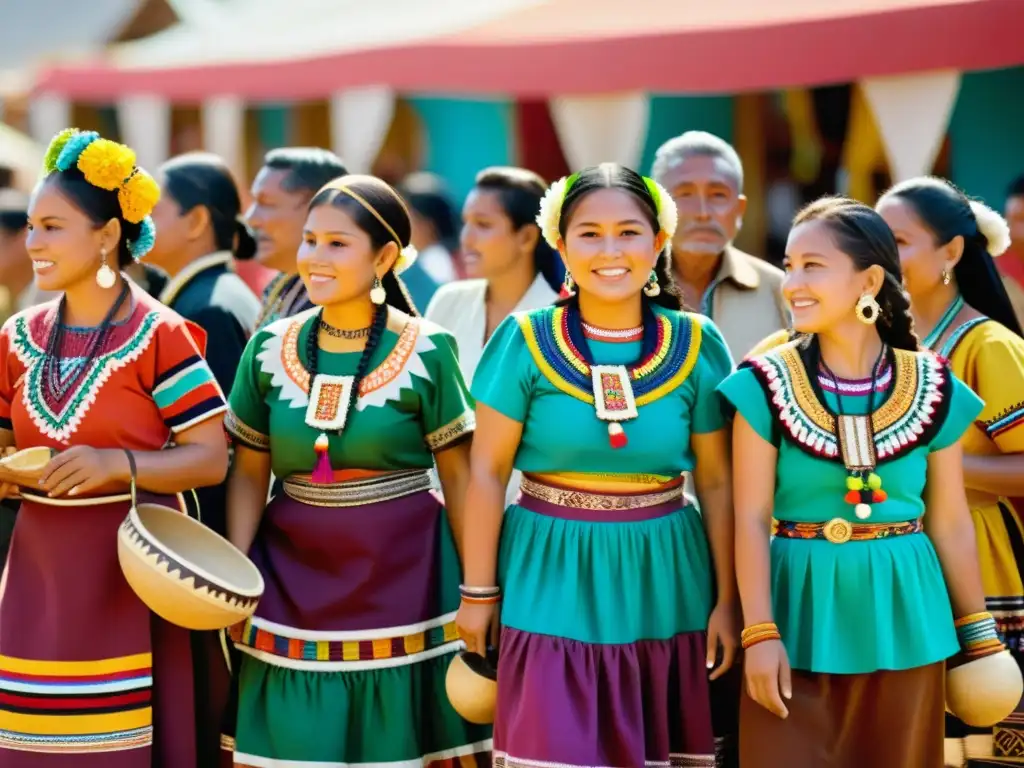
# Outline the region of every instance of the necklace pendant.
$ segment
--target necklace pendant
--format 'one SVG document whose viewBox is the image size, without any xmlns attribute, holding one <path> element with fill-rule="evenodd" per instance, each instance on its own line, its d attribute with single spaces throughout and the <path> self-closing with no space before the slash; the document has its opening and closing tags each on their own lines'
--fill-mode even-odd
<svg viewBox="0 0 1024 768">
<path fill-rule="evenodd" d="M 629 442 L 620 422 L 638 418 L 638 412 L 628 370 L 625 366 L 591 366 L 591 372 L 596 416 L 609 424 L 608 428 L 610 445 L 616 449 L 624 447 Z"/>
<path fill-rule="evenodd" d="M 354 376 L 334 376 L 323 374 L 317 374 L 311 384 L 308 404 L 305 419 L 307 425 L 324 433 L 334 431 L 339 432 L 344 429 L 347 418 L 348 404 L 354 384 Z"/>
</svg>

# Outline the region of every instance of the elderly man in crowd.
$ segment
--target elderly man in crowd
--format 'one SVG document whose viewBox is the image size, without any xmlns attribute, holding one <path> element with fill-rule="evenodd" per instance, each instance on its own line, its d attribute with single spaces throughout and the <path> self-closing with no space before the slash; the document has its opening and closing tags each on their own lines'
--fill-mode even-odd
<svg viewBox="0 0 1024 768">
<path fill-rule="evenodd" d="M 739 250 L 731 245 L 741 226 L 746 203 L 743 193 L 743 167 L 735 149 L 719 137 L 700 131 L 690 131 L 666 142 L 657 151 L 651 175 L 672 194 L 677 207 L 680 221 L 672 245 L 674 276 L 687 306 L 712 318 L 721 330 L 734 358 L 741 359 L 764 337 L 788 326 L 789 318 L 781 293 L 782 271 L 762 260 Z"/>
</svg>

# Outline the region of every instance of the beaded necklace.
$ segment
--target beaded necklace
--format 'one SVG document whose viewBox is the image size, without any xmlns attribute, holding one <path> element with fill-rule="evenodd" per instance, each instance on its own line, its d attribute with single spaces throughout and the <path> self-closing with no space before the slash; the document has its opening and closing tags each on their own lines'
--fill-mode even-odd
<svg viewBox="0 0 1024 768">
<path fill-rule="evenodd" d="M 886 360 L 887 347 L 884 343 L 872 368 L 871 384 L 866 415 L 849 415 L 843 412 L 843 398 L 838 379 L 824 360 L 820 358 L 820 367 L 834 385 L 837 405 L 835 416 L 837 427 L 836 431 L 843 462 L 848 472 L 846 483 L 847 492 L 843 500 L 853 505 L 856 518 L 863 520 L 868 519 L 872 512 L 870 503 L 880 503 L 886 500 L 887 494 L 883 491 L 881 477 L 874 471 L 877 464 L 872 416 L 874 412 L 878 378 Z"/>
</svg>

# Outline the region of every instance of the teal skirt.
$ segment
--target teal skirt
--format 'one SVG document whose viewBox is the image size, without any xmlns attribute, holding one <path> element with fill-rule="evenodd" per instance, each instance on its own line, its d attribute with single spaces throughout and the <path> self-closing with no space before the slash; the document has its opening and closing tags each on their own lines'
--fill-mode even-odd
<svg viewBox="0 0 1024 768">
<path fill-rule="evenodd" d="M 805 671 L 839 674 L 860 674 L 883 670 L 906 670 L 942 661 L 959 651 L 950 601 L 936 552 L 925 532 L 880 539 L 836 544 L 823 540 L 773 538 L 771 545 L 771 572 L 774 615 L 792 666 Z"/>
</svg>

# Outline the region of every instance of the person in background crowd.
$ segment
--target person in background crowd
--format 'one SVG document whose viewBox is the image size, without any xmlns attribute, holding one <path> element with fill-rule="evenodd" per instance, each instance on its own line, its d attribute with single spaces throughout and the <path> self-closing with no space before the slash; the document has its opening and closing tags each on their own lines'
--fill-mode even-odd
<svg viewBox="0 0 1024 768">
<path fill-rule="evenodd" d="M 302 233 L 310 200 L 329 181 L 348 173 L 342 160 L 333 153 L 322 148 L 290 147 L 273 150 L 265 156 L 263 165 L 254 180 L 251 192 L 253 201 L 245 215 L 257 243 L 256 257 L 260 263 L 281 273 L 267 287 L 263 297 L 263 307 L 256 327 L 261 327 L 281 317 L 289 317 L 312 306 L 296 268 L 296 255 L 302 242 Z"/>
<path fill-rule="evenodd" d="M 992 209 L 968 198 L 950 183 L 936 178 L 916 178 L 897 185 L 883 195 L 876 207 L 895 234 L 916 329 L 922 336 L 922 345 L 949 361 L 951 371 L 985 401 L 984 410 L 963 436 L 963 475 L 974 524 L 987 607 L 995 617 L 997 629 L 1020 665 L 1024 659 L 1021 634 L 1024 629 L 1024 527 L 1013 497 L 1024 497 L 1024 338 L 994 263 L 1008 258 L 1009 230 L 1005 221 Z M 1019 713 L 997 727 L 1003 737 L 993 740 L 993 729 L 975 729 L 947 714 L 946 764 L 953 767 L 999 764 L 1001 759 L 1020 757 L 1020 745 L 1024 743 L 1024 731 Z"/>
<path fill-rule="evenodd" d="M 409 205 L 413 226 L 413 244 L 419 254 L 415 262 L 403 275 L 403 280 L 416 306 L 421 310 L 428 305 L 437 288 L 458 279 L 452 252 L 457 237 L 455 213 L 442 181 L 436 175 L 424 172 L 408 175 L 397 189 Z"/>
<path fill-rule="evenodd" d="M 821 198 L 797 215 L 787 246 L 785 291 L 800 338 L 744 362 L 718 389 L 736 410 L 732 437 L 737 575 L 745 625 L 742 636 L 746 685 L 741 704 L 740 765 L 744 768 L 938 768 L 943 762 L 944 661 L 963 648 L 982 655 L 1002 650 L 985 602 L 963 479 L 961 437 L 982 411 L 982 401 L 933 354 L 919 351 L 895 238 L 882 218 L 868 206 L 843 198 Z M 772 537 L 773 512 L 779 527 Z"/>
<path fill-rule="evenodd" d="M 668 141 L 657 150 L 651 175 L 672 194 L 678 210 L 679 224 L 672 246 L 674 275 L 685 305 L 712 318 L 721 330 L 735 359 L 743 358 L 765 335 L 788 326 L 788 315 L 781 293 L 782 272 L 765 261 L 738 250 L 731 244 L 741 226 L 746 203 L 743 193 L 743 167 L 735 149 L 719 137 L 700 131 L 690 131 Z"/>
<path fill-rule="evenodd" d="M 28 197 L 13 189 L 0 189 L 0 322 L 3 322 L 14 313 L 29 306 L 26 300 L 33 286 L 34 275 L 31 261 L 26 250 L 25 243 L 27 232 L 27 219 Z"/>
<path fill-rule="evenodd" d="M 471 385 L 485 344 L 502 321 L 511 313 L 528 311 L 552 304 L 558 297 L 558 290 L 564 278 L 564 267 L 556 251 L 549 246 L 542 236 L 536 220 L 547 185 L 536 173 L 520 168 L 493 167 L 480 172 L 464 205 L 461 247 L 470 279 L 453 282 L 441 286 L 427 307 L 426 318 L 451 331 L 458 343 L 460 366 L 467 383 Z M 515 470 L 510 477 L 507 500 L 510 504 L 519 489 L 520 474 Z"/>
<path fill-rule="evenodd" d="M 1010 246 L 1007 252 L 996 262 L 1019 324 L 1024 325 L 1024 174 L 1013 181 L 1008 189 L 1004 211 L 1005 217 L 1010 229 Z"/>
<path fill-rule="evenodd" d="M 676 224 L 674 204 L 664 189 L 630 169 L 607 162 L 556 182 L 545 196 L 538 219 L 545 240 L 565 259 L 567 299 L 557 305 L 506 317 L 488 342 L 472 385 L 479 425 L 473 444 L 464 538 L 465 582 L 456 624 L 470 651 L 483 655 L 494 623 L 501 623 L 498 700 L 494 731 L 495 764 L 513 768 L 541 766 L 714 766 L 716 760 L 707 681 L 728 670 L 735 657 L 739 617 L 735 594 L 728 426 L 714 390 L 733 368 L 729 351 L 711 319 L 682 311 L 669 273 L 667 247 Z M 521 499 L 505 509 L 506 489 L 513 466 L 523 471 Z M 693 471 L 700 511 L 683 496 L 683 471 Z"/>
</svg>

